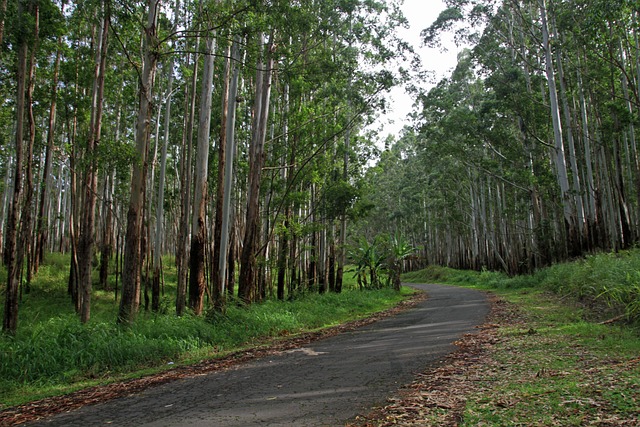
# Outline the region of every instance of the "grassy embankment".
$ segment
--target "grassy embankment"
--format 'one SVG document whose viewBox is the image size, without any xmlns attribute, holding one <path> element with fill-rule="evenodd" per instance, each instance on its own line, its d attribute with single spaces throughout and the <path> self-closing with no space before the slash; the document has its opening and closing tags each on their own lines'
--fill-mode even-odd
<svg viewBox="0 0 640 427">
<path fill-rule="evenodd" d="M 516 316 L 498 320 L 498 342 L 488 347 L 488 356 L 466 376 L 473 377 L 473 390 L 465 395 L 466 401 L 461 416 L 463 426 L 554 426 L 589 425 L 624 426 L 640 425 L 640 249 L 621 253 L 590 256 L 580 261 L 556 265 L 531 275 L 511 278 L 499 273 L 489 272 L 475 273 L 435 267 L 403 276 L 405 281 L 448 283 L 492 291 L 510 303 L 510 310 L 516 310 Z M 425 412 L 426 422 L 441 420 L 446 409 L 434 408 Z"/>
<path fill-rule="evenodd" d="M 20 305 L 18 334 L 13 338 L 0 336 L 0 409 L 49 396 L 62 394 L 90 386 L 153 373 L 170 368 L 220 356 L 257 345 L 266 345 L 269 341 L 354 320 L 391 307 L 407 296 L 390 290 L 358 291 L 350 281 L 352 274 L 345 274 L 345 289 L 343 293 L 319 295 L 311 292 L 292 301 L 280 302 L 271 300 L 245 308 L 230 303 L 225 316 L 211 315 L 200 317 L 188 315 L 179 318 L 174 315 L 175 269 L 167 267 L 165 273 L 166 286 L 160 315 L 143 311 L 130 329 L 119 328 L 115 322 L 118 305 L 114 297 L 114 291 L 95 290 L 92 301 L 92 318 L 87 325 L 80 324 L 67 294 L 68 257 L 52 254 L 40 269 L 29 294 L 23 294 Z M 0 284 L 6 283 L 6 273 L 0 269 Z M 169 267 L 173 263 L 168 260 L 163 264 Z"/>
</svg>

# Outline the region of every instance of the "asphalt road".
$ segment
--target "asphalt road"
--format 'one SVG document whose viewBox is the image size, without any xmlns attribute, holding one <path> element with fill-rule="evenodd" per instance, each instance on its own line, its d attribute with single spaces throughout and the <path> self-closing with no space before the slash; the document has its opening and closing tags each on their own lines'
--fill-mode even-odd
<svg viewBox="0 0 640 427">
<path fill-rule="evenodd" d="M 489 311 L 489 305 L 482 293 L 466 289 L 436 285 L 414 285 L 428 293 L 429 298 L 410 310 L 359 329 L 315 342 L 305 347 L 258 359 L 231 369 L 175 381 L 123 398 L 85 407 L 30 424 L 34 426 L 213 426 L 217 427 L 282 426 L 340 426 L 357 415 L 367 413 L 373 406 L 380 405 L 401 386 L 411 382 L 414 376 L 454 349 L 453 342 L 463 334 L 472 332 L 475 326 L 482 323 Z"/>
</svg>

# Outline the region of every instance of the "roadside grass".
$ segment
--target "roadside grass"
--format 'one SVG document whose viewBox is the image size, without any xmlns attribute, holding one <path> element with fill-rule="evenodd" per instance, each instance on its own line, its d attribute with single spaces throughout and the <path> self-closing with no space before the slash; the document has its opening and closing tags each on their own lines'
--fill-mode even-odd
<svg viewBox="0 0 640 427">
<path fill-rule="evenodd" d="M 87 387 L 150 374 L 178 366 L 218 357 L 257 345 L 266 345 L 269 341 L 327 327 L 368 316 L 396 305 L 411 292 L 397 293 L 390 289 L 357 291 L 354 284 L 347 283 L 342 294 L 329 293 L 321 295 L 309 292 L 289 301 L 270 300 L 244 307 L 231 300 L 225 315 L 210 313 L 200 317 L 189 315 L 178 317 L 174 314 L 175 285 L 167 281 L 160 314 L 142 310 L 134 325 L 128 328 L 120 328 L 115 321 L 118 307 L 114 290 L 95 290 L 92 297 L 92 318 L 86 326 L 80 323 L 67 294 L 68 258 L 55 254 L 49 257 L 39 271 L 29 293 L 24 293 L 20 304 L 18 332 L 15 337 L 0 336 L 0 409 L 55 395 L 63 394 Z M 172 277 L 171 260 L 165 260 L 165 278 Z M 345 274 L 348 281 L 351 275 Z"/>
<path fill-rule="evenodd" d="M 458 417 L 460 426 L 640 426 L 640 331 L 634 305 L 639 302 L 625 288 L 633 288 L 640 266 L 640 251 L 634 250 L 625 253 L 595 255 L 576 262 L 556 265 L 530 276 L 510 278 L 500 273 L 459 271 L 435 267 L 402 276 L 405 282 L 441 282 L 489 290 L 515 310 L 516 316 L 497 321 L 497 342 L 487 347 L 485 357 L 465 375 L 473 378 L 471 390 L 465 393 L 464 407 Z M 443 419 L 442 410 L 428 412 L 430 419 Z M 611 298 L 612 292 L 624 294 L 625 298 Z"/>
<path fill-rule="evenodd" d="M 542 291 L 511 290 L 497 292 L 503 299 L 517 303 L 520 310 L 520 321 L 514 324 L 502 324 L 499 331 L 500 340 L 490 351 L 489 361 L 482 369 L 477 382 L 478 389 L 468 396 L 462 426 L 496 425 L 531 426 L 639 425 L 640 417 L 640 342 L 638 331 L 626 326 L 602 324 L 584 320 L 579 309 L 566 306 L 566 301 Z"/>
</svg>

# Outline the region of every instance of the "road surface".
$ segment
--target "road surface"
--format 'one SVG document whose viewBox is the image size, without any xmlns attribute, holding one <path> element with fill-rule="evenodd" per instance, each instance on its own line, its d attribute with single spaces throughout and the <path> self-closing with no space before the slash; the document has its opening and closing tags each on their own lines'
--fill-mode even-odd
<svg viewBox="0 0 640 427">
<path fill-rule="evenodd" d="M 438 285 L 414 285 L 427 292 L 429 297 L 414 308 L 356 330 L 311 343 L 307 346 L 264 357 L 226 370 L 179 380 L 148 389 L 138 394 L 83 408 L 29 424 L 33 426 L 209 426 L 221 427 L 278 426 L 339 426 L 358 415 L 368 413 L 373 406 L 380 405 L 401 386 L 411 382 L 415 374 L 454 350 L 453 342 L 465 333 L 473 332 L 475 326 L 483 322 L 490 308 L 484 294 L 474 290 Z"/>
</svg>

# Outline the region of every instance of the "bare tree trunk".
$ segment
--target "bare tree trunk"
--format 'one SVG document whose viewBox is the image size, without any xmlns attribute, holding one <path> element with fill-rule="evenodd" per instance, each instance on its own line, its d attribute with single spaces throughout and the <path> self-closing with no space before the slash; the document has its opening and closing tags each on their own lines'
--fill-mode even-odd
<svg viewBox="0 0 640 427">
<path fill-rule="evenodd" d="M 339 293 L 342 291 L 343 283 L 344 267 L 346 263 L 346 234 L 347 230 L 346 225 L 346 213 L 342 212 L 340 215 L 340 233 L 337 247 L 336 264 L 337 262 L 335 285 L 335 292 Z M 344 138 L 344 148 L 343 163 L 342 178 L 345 183 L 348 182 L 349 152 L 350 148 L 351 128 L 347 127 Z"/>
<path fill-rule="evenodd" d="M 197 316 L 203 311 L 204 294 L 206 286 L 205 275 L 206 239 L 206 209 L 209 143 L 210 135 L 211 109 L 213 90 L 213 82 L 215 42 L 215 36 L 210 36 L 206 41 L 206 45 L 200 103 L 200 111 L 195 176 L 194 205 L 192 224 L 192 235 L 190 259 L 189 296 L 189 306 Z"/>
<path fill-rule="evenodd" d="M 69 160 L 70 164 L 70 179 L 69 190 L 70 196 L 69 200 L 70 204 L 69 227 L 69 234 L 70 266 L 68 286 L 68 293 L 71 297 L 76 313 L 80 312 L 79 298 L 78 293 L 78 270 L 77 247 L 77 206 L 79 205 L 77 187 L 77 175 L 76 170 L 77 148 L 76 140 L 77 134 L 77 108 L 74 109 L 72 122 L 68 131 L 69 135 L 68 140 L 71 147 L 71 152 Z M 76 75 L 75 94 L 77 97 L 79 76 L 78 65 L 76 65 Z"/>
<path fill-rule="evenodd" d="M 168 68 L 169 72 L 164 122 L 164 127 L 163 144 L 160 159 L 160 167 L 158 185 L 158 195 L 156 209 L 156 227 L 154 248 L 152 298 L 152 311 L 159 311 L 160 288 L 162 263 L 161 261 L 162 247 L 165 238 L 164 227 L 164 200 L 166 173 L 167 153 L 169 142 L 171 114 L 171 101 L 174 76 L 173 69 L 174 61 L 172 56 Z"/>
<path fill-rule="evenodd" d="M 186 103 L 189 93 L 187 89 L 185 93 L 185 103 L 187 104 L 189 113 L 185 118 L 186 127 L 185 132 L 187 137 L 183 137 L 183 154 L 181 158 L 181 214 L 176 255 L 176 262 L 178 273 L 177 293 L 176 302 L 176 312 L 178 316 L 182 315 L 186 306 L 186 297 L 188 274 L 189 244 L 189 222 L 191 206 L 192 148 L 193 134 L 195 115 L 196 93 L 196 87 L 198 71 L 198 56 L 194 55 L 193 72 L 191 84 L 190 101 Z M 196 37 L 195 45 L 198 46 L 200 38 Z"/>
<path fill-rule="evenodd" d="M 47 136 L 47 142 L 42 183 L 40 187 L 40 200 L 37 221 L 37 235 L 35 256 L 34 263 L 34 272 L 38 271 L 39 265 L 43 262 L 45 249 L 49 234 L 47 213 L 49 209 L 50 199 L 49 194 L 51 183 L 51 171 L 55 137 L 55 131 L 57 104 L 57 98 L 62 41 L 62 37 L 59 35 L 52 79 L 51 101 L 49 113 Z M 64 14 L 64 2 L 61 7 Z"/>
<path fill-rule="evenodd" d="M 160 0 L 148 0 L 148 9 L 147 24 L 145 28 L 145 46 L 143 67 L 140 84 L 140 100 L 136 128 L 136 152 L 138 156 L 138 161 L 134 163 L 131 182 L 131 192 L 129 206 L 127 214 L 127 224 L 122 282 L 122 295 L 118 315 L 118 322 L 122 324 L 129 324 L 133 322 L 138 311 L 140 298 L 141 251 L 143 206 L 145 201 L 147 162 L 147 155 L 150 136 L 150 124 L 153 113 L 153 99 L 152 95 L 157 61 L 157 22 L 160 5 Z"/>
<path fill-rule="evenodd" d="M 7 269 L 7 284 L 5 296 L 5 303 L 3 321 L 3 332 L 12 335 L 16 334 L 18 318 L 18 291 L 21 266 L 17 262 L 17 240 L 23 173 L 23 149 L 25 104 L 28 48 L 26 37 L 22 37 L 17 47 L 17 56 L 16 79 L 17 85 L 15 155 L 15 166 L 14 189 L 10 207 L 6 233 L 5 261 Z M 30 12 L 23 10 L 23 2 L 18 2 L 18 19 L 23 19 L 21 15 Z"/>
<path fill-rule="evenodd" d="M 266 137 L 272 74 L 274 59 L 271 51 L 274 47 L 273 38 L 269 45 L 268 64 L 266 68 L 262 59 L 258 60 L 256 83 L 256 93 L 251 144 L 249 156 L 251 168 L 249 174 L 249 186 L 247 200 L 246 226 L 240 262 L 241 266 L 239 282 L 238 296 L 243 302 L 250 303 L 254 298 L 257 273 L 256 257 L 259 246 L 260 228 L 259 224 L 260 214 L 259 203 L 261 174 L 264 161 L 264 145 Z M 258 42 L 261 48 L 264 42 L 264 35 L 260 34 Z"/>
<path fill-rule="evenodd" d="M 25 292 L 30 292 L 33 269 L 32 271 L 32 229 L 33 225 L 32 214 L 32 205 L 34 194 L 33 152 L 34 150 L 36 127 L 33 107 L 34 103 L 33 94 L 35 89 L 36 53 L 39 41 L 39 8 L 36 4 L 35 9 L 35 39 L 31 51 L 28 76 L 29 80 L 27 91 L 27 113 L 29 128 L 28 137 L 27 151 L 25 159 L 26 168 L 25 197 L 22 208 L 21 225 L 17 261 L 17 265 L 22 268 L 25 255 L 27 258 L 26 269 Z"/>
<path fill-rule="evenodd" d="M 104 205 L 105 217 L 103 229 L 100 256 L 99 279 L 100 287 L 105 290 L 111 290 L 108 282 L 109 270 L 109 266 L 113 253 L 114 246 L 113 223 L 113 213 L 114 207 L 113 203 L 115 182 L 115 171 L 106 177 L 104 200 Z"/>
<path fill-rule="evenodd" d="M 239 72 L 239 68 L 236 64 L 239 60 L 239 37 L 235 37 L 231 49 L 231 56 L 226 73 L 231 77 L 226 92 L 223 110 L 225 112 L 224 117 L 221 138 L 219 160 L 218 193 L 216 203 L 216 219 L 214 237 L 214 242 L 219 243 L 215 245 L 214 262 L 218 262 L 217 273 L 217 283 L 214 292 L 214 304 L 219 310 L 224 310 L 226 290 L 226 279 L 228 259 L 230 226 L 232 187 L 234 179 L 233 167 L 236 148 L 235 133 L 235 126 Z"/>
<path fill-rule="evenodd" d="M 95 239 L 95 214 L 97 198 L 97 162 L 95 158 L 97 146 L 100 140 L 102 121 L 106 59 L 109 22 L 108 6 L 105 1 L 103 5 L 104 16 L 102 20 L 102 26 L 97 37 L 97 41 L 92 100 L 92 108 L 89 135 L 85 156 L 88 160 L 87 168 L 84 175 L 84 192 L 83 211 L 78 249 L 79 287 L 81 291 L 80 318 L 82 323 L 89 322 L 90 314 L 92 287 L 91 269 Z"/>
<path fill-rule="evenodd" d="M 553 66 L 552 49 L 550 42 L 549 29 L 548 25 L 546 0 L 538 0 L 539 4 L 542 27 L 543 45 L 545 56 L 545 64 L 551 108 L 550 112 L 552 118 L 555 146 L 555 162 L 557 170 L 557 179 L 560 187 L 565 223 L 571 240 L 575 232 L 575 225 L 573 219 L 570 192 L 570 188 L 567 170 L 564 145 L 558 100 L 556 82 Z"/>
</svg>

